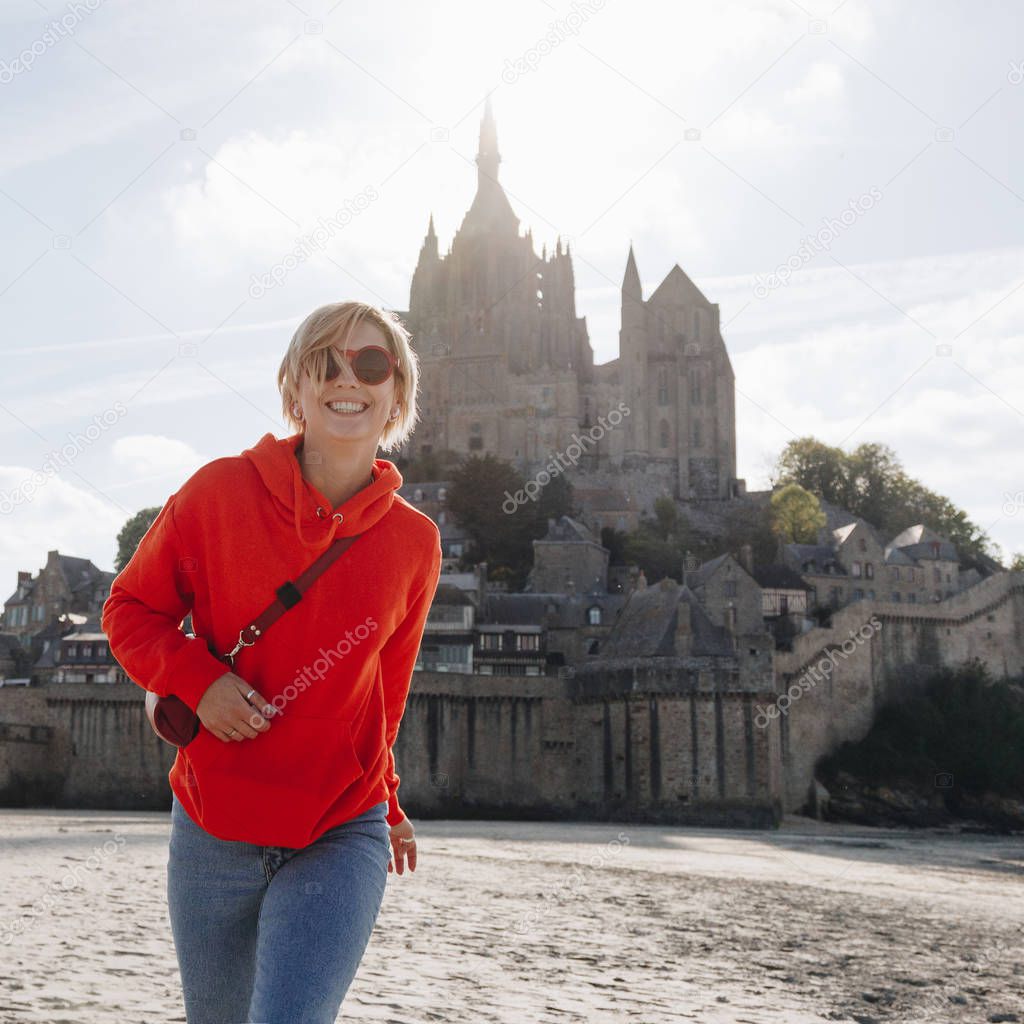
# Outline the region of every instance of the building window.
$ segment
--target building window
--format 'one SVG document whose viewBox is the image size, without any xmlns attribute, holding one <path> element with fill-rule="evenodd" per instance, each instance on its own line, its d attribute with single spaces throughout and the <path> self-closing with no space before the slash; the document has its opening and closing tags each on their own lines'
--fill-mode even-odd
<svg viewBox="0 0 1024 1024">
<path fill-rule="evenodd" d="M 701 428 L 700 421 L 695 419 L 691 424 L 691 439 L 693 447 L 699 447 L 701 444 Z"/>
<path fill-rule="evenodd" d="M 901 594 L 897 591 L 892 593 L 892 601 L 895 603 L 901 603 Z"/>
<path fill-rule="evenodd" d="M 66 645 L 66 653 L 69 658 L 73 658 L 77 657 L 77 645 L 73 643 Z"/>
<path fill-rule="evenodd" d="M 424 495 L 424 491 L 420 488 L 416 488 L 413 497 L 415 502 L 419 502 L 423 501 Z"/>
<path fill-rule="evenodd" d="M 473 451 L 483 450 L 483 439 L 478 436 L 471 436 L 469 439 L 469 449 Z"/>
<path fill-rule="evenodd" d="M 856 601 L 863 600 L 864 596 L 864 592 L 861 588 L 854 589 L 853 598 Z"/>
<path fill-rule="evenodd" d="M 658 372 L 657 383 L 657 400 L 659 405 L 664 405 L 668 404 L 667 374 L 665 369 L 661 368 Z"/>
<path fill-rule="evenodd" d="M 865 538 L 860 538 L 858 546 L 859 546 L 859 550 L 863 552 L 866 551 L 867 545 Z"/>
<path fill-rule="evenodd" d="M 439 487 L 437 494 L 437 498 L 439 502 L 445 502 L 447 497 L 447 489 L 444 487 Z"/>
<path fill-rule="evenodd" d="M 937 567 L 933 569 L 933 576 L 934 582 L 939 583 L 941 582 L 941 571 Z"/>
<path fill-rule="evenodd" d="M 865 576 L 870 579 L 874 578 L 874 568 L 872 562 L 865 562 Z"/>
<path fill-rule="evenodd" d="M 667 421 L 663 419 L 659 425 L 659 444 L 661 448 L 666 449 L 669 447 L 669 427 Z"/>
<path fill-rule="evenodd" d="M 861 577 L 862 573 L 862 567 L 860 561 L 854 561 L 852 564 L 852 577 Z"/>
<path fill-rule="evenodd" d="M 737 584 L 735 580 L 728 580 L 724 582 L 723 591 L 724 596 L 729 597 L 736 597 L 737 593 Z"/>
<path fill-rule="evenodd" d="M 892 571 L 892 579 L 896 581 L 900 581 L 900 570 L 898 567 L 894 567 Z"/>
<path fill-rule="evenodd" d="M 908 596 L 908 603 L 916 603 L 917 599 L 916 594 L 912 592 Z"/>
<path fill-rule="evenodd" d="M 692 367 L 689 373 L 690 399 L 691 404 L 698 405 L 702 403 L 701 382 L 701 376 L 699 367 Z"/>
<path fill-rule="evenodd" d="M 588 609 L 588 625 L 600 625 L 602 620 L 602 609 L 598 606 L 593 606 Z"/>
<path fill-rule="evenodd" d="M 539 650 L 539 643 L 540 637 L 536 634 L 521 634 L 517 636 L 517 650 Z"/>
</svg>

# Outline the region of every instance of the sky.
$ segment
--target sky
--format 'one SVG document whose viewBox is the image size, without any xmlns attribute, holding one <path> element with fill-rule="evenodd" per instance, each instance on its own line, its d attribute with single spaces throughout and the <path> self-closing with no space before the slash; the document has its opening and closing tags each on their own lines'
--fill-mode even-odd
<svg viewBox="0 0 1024 1024">
<path fill-rule="evenodd" d="M 500 180 L 537 249 L 570 240 L 578 296 L 598 364 L 617 357 L 621 279 L 632 242 L 647 298 L 677 262 L 719 309 L 737 386 L 738 473 L 752 490 L 768 487 L 773 463 L 787 441 L 806 434 L 848 449 L 866 441 L 889 444 L 912 474 L 965 509 L 1007 556 L 1024 550 L 1024 23 L 1011 0 L 959 3 L 764 0 L 661 3 L 646 0 L 390 3 L 248 0 L 244 3 L 0 0 L 0 366 L 0 590 L 13 592 L 18 570 L 39 571 L 52 548 L 113 568 L 118 530 L 141 508 L 162 505 L 201 464 L 251 448 L 266 432 L 287 436 L 275 380 L 290 335 L 312 308 L 352 298 L 406 311 L 411 277 L 431 213 L 444 252 L 474 196 L 479 122 L 490 95 L 502 158 Z M 285 256 L 332 217 L 328 243 L 286 269 Z"/>
</svg>

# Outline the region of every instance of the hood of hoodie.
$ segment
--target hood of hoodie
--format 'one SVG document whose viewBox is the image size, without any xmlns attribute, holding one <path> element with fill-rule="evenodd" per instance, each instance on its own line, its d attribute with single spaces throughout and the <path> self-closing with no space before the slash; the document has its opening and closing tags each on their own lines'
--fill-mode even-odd
<svg viewBox="0 0 1024 1024">
<path fill-rule="evenodd" d="M 363 533 L 380 520 L 391 508 L 403 479 L 396 466 L 388 460 L 375 459 L 373 465 L 373 483 L 358 492 L 337 508 L 333 508 L 323 493 L 303 477 L 296 451 L 304 436 L 301 432 L 281 439 L 268 432 L 252 447 L 242 452 L 240 456 L 252 462 L 281 515 L 292 523 L 299 541 L 307 548 L 324 550 L 334 539 Z"/>
</svg>

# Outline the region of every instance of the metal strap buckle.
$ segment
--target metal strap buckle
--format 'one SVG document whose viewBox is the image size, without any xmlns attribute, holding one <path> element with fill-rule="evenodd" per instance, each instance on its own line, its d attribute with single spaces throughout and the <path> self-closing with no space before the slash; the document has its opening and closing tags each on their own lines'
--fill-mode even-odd
<svg viewBox="0 0 1024 1024">
<path fill-rule="evenodd" d="M 255 639 L 247 641 L 244 634 L 248 630 L 252 630 L 254 637 L 258 637 L 261 633 L 253 624 L 240 630 L 238 642 L 232 650 L 225 655 L 230 661 L 233 667 L 235 657 L 243 647 L 250 647 L 255 645 Z"/>
</svg>

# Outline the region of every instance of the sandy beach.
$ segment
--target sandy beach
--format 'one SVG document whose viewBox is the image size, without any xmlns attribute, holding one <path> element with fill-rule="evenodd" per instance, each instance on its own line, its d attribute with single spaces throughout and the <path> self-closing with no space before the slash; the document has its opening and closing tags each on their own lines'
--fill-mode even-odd
<svg viewBox="0 0 1024 1024">
<path fill-rule="evenodd" d="M 422 861 L 415 874 L 391 875 L 378 926 L 339 1019 L 354 1022 L 506 1022 L 510 1024 L 699 1021 L 705 1024 L 801 1024 L 813 1021 L 979 1022 L 1024 1020 L 1024 967 L 1022 963 L 1024 844 L 1020 839 L 830 826 L 792 817 L 778 833 L 705 830 L 619 824 L 417 821 Z M 184 1021 L 164 896 L 169 813 L 0 809 L 0 1024 L 164 1024 Z"/>
</svg>

